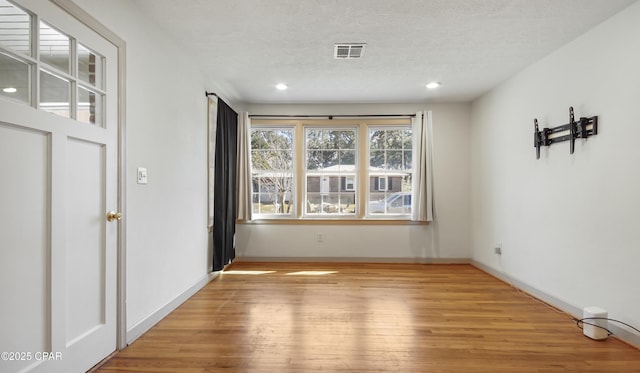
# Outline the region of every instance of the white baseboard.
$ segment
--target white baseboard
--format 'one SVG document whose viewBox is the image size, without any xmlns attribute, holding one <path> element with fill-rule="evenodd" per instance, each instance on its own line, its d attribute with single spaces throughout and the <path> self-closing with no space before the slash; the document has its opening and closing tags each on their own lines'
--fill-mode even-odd
<svg viewBox="0 0 640 373">
<path fill-rule="evenodd" d="M 428 264 L 471 264 L 471 258 L 400 258 L 378 257 L 270 257 L 248 256 L 236 257 L 235 262 L 279 262 L 322 263 L 405 263 Z"/>
<path fill-rule="evenodd" d="M 569 314 L 578 319 L 581 319 L 583 312 L 581 308 L 566 302 L 558 298 L 544 292 L 526 283 L 512 277 L 507 274 L 472 259 L 470 263 L 477 268 L 492 275 L 497 278 L 515 287 L 552 306 Z M 614 323 L 610 322 L 607 327 L 614 334 L 613 336 L 637 348 L 640 348 L 640 336 Z"/>
<path fill-rule="evenodd" d="M 145 333 L 192 296 L 205 286 L 212 280 L 218 276 L 220 272 L 213 272 L 209 273 L 171 301 L 160 308 L 127 330 L 127 345 L 129 345 Z"/>
</svg>

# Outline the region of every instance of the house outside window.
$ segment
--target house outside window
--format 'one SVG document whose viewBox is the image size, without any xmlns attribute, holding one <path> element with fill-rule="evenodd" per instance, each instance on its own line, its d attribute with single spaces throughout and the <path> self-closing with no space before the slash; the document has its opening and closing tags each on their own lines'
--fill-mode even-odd
<svg viewBox="0 0 640 373">
<path fill-rule="evenodd" d="M 356 166 L 357 152 L 357 133 L 356 128 L 336 128 L 306 127 L 304 131 L 305 145 L 305 178 L 306 182 L 304 200 L 306 201 L 304 215 L 308 216 L 321 215 L 350 215 L 355 216 L 356 206 L 356 189 L 347 190 L 344 182 L 347 176 L 357 172 Z"/>
</svg>

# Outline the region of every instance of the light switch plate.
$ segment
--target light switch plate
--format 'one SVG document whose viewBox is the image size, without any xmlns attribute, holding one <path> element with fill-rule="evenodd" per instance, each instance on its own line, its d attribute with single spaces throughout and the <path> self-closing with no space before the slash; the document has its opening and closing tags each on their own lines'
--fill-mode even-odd
<svg viewBox="0 0 640 373">
<path fill-rule="evenodd" d="M 137 183 L 140 184 L 147 184 L 147 169 L 142 167 L 138 167 L 140 168 L 137 168 Z"/>
</svg>

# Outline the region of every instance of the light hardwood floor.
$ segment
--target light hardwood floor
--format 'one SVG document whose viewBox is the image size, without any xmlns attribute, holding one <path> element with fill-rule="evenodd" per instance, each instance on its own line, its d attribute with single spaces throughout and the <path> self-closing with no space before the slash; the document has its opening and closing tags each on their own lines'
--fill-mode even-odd
<svg viewBox="0 0 640 373">
<path fill-rule="evenodd" d="M 640 351 L 618 340 L 594 341 L 586 338 L 568 315 L 555 310 L 470 265 L 290 263 L 236 263 L 138 340 L 106 363 L 99 371 L 104 373 L 121 372 L 270 372 L 478 372 L 640 372 Z"/>
</svg>

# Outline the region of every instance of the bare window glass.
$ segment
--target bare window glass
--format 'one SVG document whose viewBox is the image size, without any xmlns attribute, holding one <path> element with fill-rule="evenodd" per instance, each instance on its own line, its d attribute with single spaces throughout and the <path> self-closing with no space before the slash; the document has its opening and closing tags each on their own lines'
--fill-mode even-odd
<svg viewBox="0 0 640 373">
<path fill-rule="evenodd" d="M 0 0 L 0 44 L 5 47 L 14 51 L 27 55 L 31 54 L 30 48 L 31 44 L 30 27 L 30 21 L 31 17 L 25 12 L 5 0 Z"/>
<path fill-rule="evenodd" d="M 388 215 L 407 215 L 411 213 L 412 169 L 412 130 L 408 127 L 395 128 L 369 127 L 369 184 L 367 214 L 381 216 Z"/>
<path fill-rule="evenodd" d="M 69 37 L 61 33 L 50 26 L 43 22 L 40 22 L 40 44 L 39 48 L 40 52 L 40 60 L 52 66 L 57 68 L 66 73 L 69 73 L 70 57 L 70 41 Z"/>
<path fill-rule="evenodd" d="M 51 112 L 64 117 L 70 117 L 70 82 L 66 80 L 41 70 L 40 73 L 40 109 Z"/>
<path fill-rule="evenodd" d="M 78 55 L 78 78 L 86 83 L 87 83 L 98 88 L 103 88 L 102 73 L 103 75 L 103 58 L 89 49 L 78 43 L 77 53 Z"/>
<path fill-rule="evenodd" d="M 6 98 L 23 103 L 29 104 L 30 90 L 29 65 L 27 64 L 12 58 L 4 54 L 0 53 L 0 95 Z"/>
<path fill-rule="evenodd" d="M 103 122 L 102 118 L 103 116 L 103 96 L 100 94 L 79 86 L 78 91 L 77 120 L 81 122 L 102 126 Z"/>
<path fill-rule="evenodd" d="M 356 207 L 356 186 L 354 182 L 347 183 L 347 178 L 352 176 L 357 171 L 356 164 L 357 142 L 357 133 L 355 129 L 346 129 L 309 128 L 305 129 L 306 177 L 305 214 L 339 215 L 355 215 Z"/>
<path fill-rule="evenodd" d="M 265 129 L 252 129 L 251 134 L 252 199 L 253 213 L 258 215 L 277 216 L 292 216 L 294 212 L 295 198 L 293 191 L 294 181 L 294 129 Z"/>
</svg>

